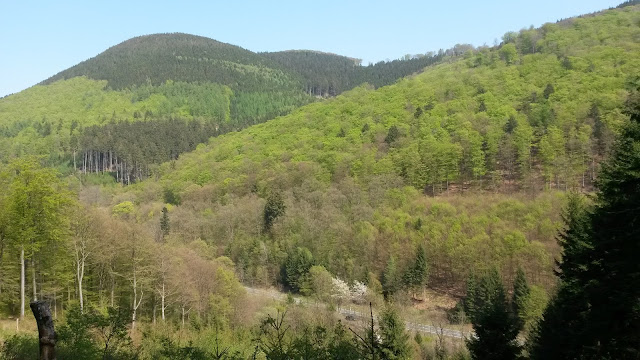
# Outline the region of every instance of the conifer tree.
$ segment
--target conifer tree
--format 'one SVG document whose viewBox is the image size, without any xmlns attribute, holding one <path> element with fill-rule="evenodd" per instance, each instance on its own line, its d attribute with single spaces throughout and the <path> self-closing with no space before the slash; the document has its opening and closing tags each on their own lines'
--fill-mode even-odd
<svg viewBox="0 0 640 360">
<path fill-rule="evenodd" d="M 526 279 L 525 273 L 521 267 L 519 267 L 516 273 L 512 298 L 512 307 L 514 315 L 517 317 L 519 324 L 518 323 L 520 331 L 524 325 L 523 315 L 522 317 L 523 306 L 527 299 L 530 293 L 530 289 Z"/>
<path fill-rule="evenodd" d="M 595 209 L 591 215 L 591 227 L 593 243 L 593 250 L 590 254 L 591 259 L 584 285 L 589 301 L 590 306 L 587 318 L 586 340 L 591 342 L 584 345 L 587 356 L 597 356 L 621 359 L 640 359 L 640 260 L 640 212 L 639 208 L 640 200 L 640 79 L 636 79 L 636 87 L 630 96 L 627 105 L 627 112 L 630 116 L 630 121 L 623 130 L 618 141 L 615 145 L 612 158 L 603 166 L 597 182 L 598 192 Z"/>
<path fill-rule="evenodd" d="M 394 294 L 398 289 L 398 274 L 395 259 L 392 255 L 388 261 L 383 273 L 382 280 L 384 298 L 388 298 Z"/>
<path fill-rule="evenodd" d="M 558 275 L 562 281 L 557 295 L 548 307 L 533 339 L 531 354 L 534 359 L 566 359 L 581 358 L 636 359 L 640 358 L 640 282 L 640 263 L 637 259 L 640 253 L 638 205 L 640 201 L 640 94 L 638 90 L 640 83 L 636 81 L 635 88 L 629 98 L 627 108 L 630 120 L 623 129 L 614 149 L 611 159 L 603 165 L 597 184 L 598 192 L 593 210 L 589 212 L 576 210 L 577 206 L 570 201 L 567 219 L 568 229 L 560 238 L 563 249 L 563 261 Z"/>
<path fill-rule="evenodd" d="M 466 342 L 473 360 L 499 360 L 518 359 L 521 350 L 516 338 L 519 331 L 517 321 L 510 311 L 505 290 L 497 270 L 494 269 L 481 278 L 476 294 L 476 310 L 472 319 L 475 336 Z"/>
<path fill-rule="evenodd" d="M 381 355 L 381 359 L 392 360 L 409 359 L 411 355 L 411 349 L 409 346 L 409 336 L 406 331 L 406 326 L 395 309 L 389 304 L 382 313 L 380 319 L 380 336 L 381 340 L 380 345 Z"/>
<path fill-rule="evenodd" d="M 168 209 L 165 207 L 163 207 L 162 212 L 162 216 L 160 220 L 160 228 L 162 236 L 162 240 L 163 239 L 169 234 L 170 228 L 170 223 L 168 215 Z"/>
<path fill-rule="evenodd" d="M 588 255 L 593 249 L 589 235 L 588 214 L 582 197 L 577 194 L 571 194 L 562 218 L 566 225 L 566 230 L 559 234 L 558 239 L 563 248 L 561 261 L 558 265 L 557 275 L 561 280 L 558 291 L 545 310 L 541 319 L 534 330 L 530 340 L 532 343 L 530 352 L 532 359 L 562 359 L 573 358 L 581 346 L 580 342 L 585 326 L 585 313 L 588 308 L 588 303 L 581 285 L 586 279 L 585 273 L 589 264 Z"/>
<path fill-rule="evenodd" d="M 407 271 L 404 276 L 405 284 L 410 288 L 414 290 L 417 288 L 425 286 L 427 280 L 428 270 L 427 264 L 425 256 L 425 251 L 423 246 L 419 245 L 416 252 L 416 256 L 414 261 L 411 267 Z"/>
<path fill-rule="evenodd" d="M 464 310 L 468 317 L 473 321 L 476 311 L 477 283 L 477 279 L 474 274 L 470 274 L 467 279 L 466 284 L 466 295 L 464 299 Z"/>
<path fill-rule="evenodd" d="M 269 232 L 270 231 L 275 220 L 282 215 L 283 215 L 286 209 L 282 195 L 278 192 L 274 190 L 269 196 L 265 205 L 264 212 L 264 227 L 265 231 Z"/>
</svg>

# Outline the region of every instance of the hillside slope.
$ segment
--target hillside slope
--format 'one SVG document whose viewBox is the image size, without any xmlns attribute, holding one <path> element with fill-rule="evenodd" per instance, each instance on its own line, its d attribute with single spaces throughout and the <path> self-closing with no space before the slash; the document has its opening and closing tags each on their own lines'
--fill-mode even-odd
<svg viewBox="0 0 640 360">
<path fill-rule="evenodd" d="M 541 189 L 588 189 L 619 125 L 628 120 L 622 111 L 627 93 L 625 83 L 640 73 L 640 13 L 637 5 L 507 35 L 502 47 L 465 53 L 464 59 L 431 67 L 420 74 L 379 90 L 361 87 L 329 101 L 307 105 L 286 116 L 216 139 L 159 170 L 160 181 L 148 181 L 122 196 L 136 199 L 141 211 L 158 211 L 162 201 L 182 204 L 173 210 L 175 231 L 188 239 L 203 239 L 244 266 L 250 279 L 274 279 L 285 258 L 299 247 L 307 247 L 318 262 L 345 279 L 366 279 L 370 272 L 379 278 L 391 256 L 396 259 L 398 268 L 406 267 L 417 244 L 426 247 L 434 286 L 461 288 L 466 272 L 497 265 L 508 279 L 519 264 L 541 284 L 551 288 L 553 262 L 560 197 L 548 194 L 537 196 Z M 284 194 L 286 213 L 269 229 L 262 228 L 264 202 L 274 193 Z M 441 194 L 466 192 L 471 189 L 480 194 L 486 191 L 525 191 L 529 198 L 498 198 L 487 195 L 470 195 L 469 199 L 427 199 L 420 193 Z M 252 251 L 264 253 L 258 262 Z"/>
<path fill-rule="evenodd" d="M 283 115 L 302 105 L 315 101 L 320 97 L 332 96 L 366 81 L 379 86 L 388 84 L 423 67 L 441 60 L 443 56 L 433 56 L 410 60 L 382 63 L 367 67 L 356 66 L 354 60 L 342 56 L 309 52 L 310 56 L 299 56 L 299 52 L 257 54 L 239 47 L 198 36 L 177 33 L 142 36 L 125 41 L 92 58 L 62 72 L 25 91 L 0 99 L 0 161 L 28 154 L 48 156 L 49 164 L 61 167 L 65 171 L 108 172 L 125 184 L 146 177 L 155 164 L 175 159 L 180 153 L 191 150 L 210 137 L 236 130 Z M 141 121 L 145 124 L 129 125 Z"/>
<path fill-rule="evenodd" d="M 260 55 L 233 45 L 220 42 L 204 37 L 186 34 L 158 34 L 136 37 L 115 46 L 92 58 L 82 62 L 47 79 L 42 84 L 50 84 L 56 81 L 81 76 L 99 80 L 107 80 L 111 88 L 119 90 L 147 84 L 162 85 L 168 80 L 190 82 L 212 82 L 247 91 L 261 91 L 273 89 L 298 89 L 300 80 L 291 73 L 279 68 L 276 63 Z"/>
</svg>

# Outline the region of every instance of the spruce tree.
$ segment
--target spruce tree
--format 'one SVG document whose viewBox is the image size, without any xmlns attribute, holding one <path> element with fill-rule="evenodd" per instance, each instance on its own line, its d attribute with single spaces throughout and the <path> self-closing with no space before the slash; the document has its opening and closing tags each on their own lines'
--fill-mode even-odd
<svg viewBox="0 0 640 360">
<path fill-rule="evenodd" d="M 406 330 L 406 326 L 395 309 L 390 305 L 388 305 L 381 314 L 379 326 L 380 328 L 380 341 L 381 359 L 395 360 L 408 359 L 411 357 L 411 349 L 409 346 L 409 336 Z"/>
<path fill-rule="evenodd" d="M 268 196 L 265 206 L 263 214 L 264 220 L 264 229 L 266 232 L 270 232 L 273 224 L 277 218 L 281 216 L 285 213 L 286 207 L 283 200 L 282 196 L 279 192 L 275 191 Z"/>
<path fill-rule="evenodd" d="M 428 269 L 426 260 L 424 247 L 420 244 L 416 250 L 416 254 L 414 262 L 404 275 L 405 284 L 410 288 L 414 290 L 417 288 L 425 286 L 427 280 L 428 274 Z"/>
<path fill-rule="evenodd" d="M 541 319 L 534 330 L 530 340 L 530 354 L 532 359 L 567 359 L 574 358 L 582 346 L 581 342 L 584 335 L 586 310 L 590 307 L 582 287 L 587 279 L 586 270 L 589 265 L 589 255 L 593 250 L 589 233 L 589 217 L 582 196 L 575 194 L 571 194 L 562 218 L 566 225 L 566 229 L 558 235 L 558 241 L 563 247 L 561 260 L 558 264 L 557 275 L 561 280 L 556 294 L 545 310 Z"/>
<path fill-rule="evenodd" d="M 385 298 L 391 297 L 398 289 L 398 274 L 395 259 L 392 255 L 389 259 L 382 275 L 383 294 Z"/>
<path fill-rule="evenodd" d="M 591 342 L 585 346 L 588 356 L 599 356 L 620 359 L 640 359 L 640 186 L 640 91 L 640 80 L 637 78 L 636 87 L 630 96 L 626 107 L 630 118 L 614 148 L 612 158 L 603 166 L 597 182 L 598 192 L 595 208 L 591 217 L 593 251 L 591 265 L 588 270 L 589 281 L 584 283 L 590 305 L 587 321 L 586 339 Z"/>
<path fill-rule="evenodd" d="M 571 210 L 572 203 L 569 207 L 568 229 L 560 238 L 563 248 L 563 261 L 560 267 L 559 277 L 562 281 L 557 295 L 547 309 L 534 337 L 531 354 L 534 359 L 563 359 L 586 358 L 611 359 L 640 359 L 640 263 L 638 259 L 640 252 L 640 212 L 638 206 L 640 202 L 640 94 L 637 90 L 640 82 L 636 81 L 636 88 L 629 97 L 627 113 L 631 116 L 614 147 L 611 159 L 603 165 L 597 184 L 598 192 L 593 210 L 589 212 Z"/>
<path fill-rule="evenodd" d="M 476 308 L 475 313 L 472 319 L 474 335 L 466 342 L 473 360 L 501 360 L 518 359 L 521 349 L 516 339 L 519 331 L 517 321 L 510 311 L 505 290 L 497 270 L 494 269 L 481 278 L 477 289 L 475 302 Z"/>
<path fill-rule="evenodd" d="M 477 279 L 474 274 L 470 274 L 467 279 L 466 286 L 466 295 L 464 299 L 464 310 L 468 318 L 472 321 L 474 321 L 474 316 L 476 313 L 477 284 Z"/>
<path fill-rule="evenodd" d="M 523 306 L 529 296 L 530 290 L 529 286 L 527 282 L 525 274 L 522 268 L 519 267 L 516 273 L 514 284 L 512 299 L 512 307 L 514 315 L 518 318 L 518 326 L 521 331 L 524 325 L 524 321 L 522 316 Z"/>
<path fill-rule="evenodd" d="M 163 240 L 169 234 L 170 228 L 170 223 L 168 215 L 168 209 L 165 207 L 163 207 L 162 212 L 162 216 L 160 220 L 160 228 Z"/>
</svg>

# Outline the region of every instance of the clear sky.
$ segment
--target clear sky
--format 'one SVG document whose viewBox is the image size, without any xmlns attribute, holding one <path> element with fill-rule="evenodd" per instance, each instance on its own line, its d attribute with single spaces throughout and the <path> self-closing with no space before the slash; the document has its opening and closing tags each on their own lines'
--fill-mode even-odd
<svg viewBox="0 0 640 360">
<path fill-rule="evenodd" d="M 615 6 L 624 0 L 472 0 L 386 0 L 337 0 L 311 1 L 304 0 L 220 1 L 213 0 L 169 2 L 161 1 L 114 0 L 102 1 L 56 1 L 0 0 L 0 96 L 20 91 L 134 36 L 165 32 L 184 32 L 208 37 L 255 51 L 275 51 L 293 49 L 309 49 L 335 53 L 363 59 L 363 64 L 452 47 L 455 43 L 485 44 L 491 45 L 506 32 L 591 12 Z"/>
</svg>

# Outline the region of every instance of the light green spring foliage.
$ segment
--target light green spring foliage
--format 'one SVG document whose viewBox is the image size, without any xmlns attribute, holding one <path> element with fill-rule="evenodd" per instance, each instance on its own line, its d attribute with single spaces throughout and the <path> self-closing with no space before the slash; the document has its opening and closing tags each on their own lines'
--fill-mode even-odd
<svg viewBox="0 0 640 360">
<path fill-rule="evenodd" d="M 247 182 L 269 183 L 278 177 L 298 171 L 302 166 L 315 179 L 325 184 L 330 180 L 347 176 L 360 180 L 372 174 L 401 174 L 413 185 L 419 188 L 448 181 L 471 180 L 493 171 L 504 177 L 511 170 L 523 178 L 530 167 L 537 172 L 542 165 L 542 175 L 551 182 L 561 184 L 562 188 L 576 185 L 586 171 L 592 155 L 588 150 L 593 139 L 594 120 L 587 117 L 593 103 L 599 108 L 602 122 L 615 132 L 626 117 L 620 111 L 626 95 L 624 82 L 640 68 L 640 43 L 636 40 L 639 31 L 636 25 L 640 17 L 634 6 L 625 10 L 608 11 L 598 16 L 573 19 L 569 23 L 547 24 L 540 29 L 535 53 L 520 53 L 514 64 L 508 64 L 498 56 L 500 51 L 480 50 L 472 58 L 429 68 L 424 73 L 376 91 L 363 86 L 333 100 L 307 106 L 290 115 L 241 132 L 216 139 L 177 164 L 177 171 L 164 170 L 165 180 L 186 189 L 203 172 L 211 173 L 209 183 L 248 186 Z M 394 124 L 403 136 L 388 147 L 381 141 Z M 515 123 L 511 135 L 504 130 L 511 117 Z M 548 84 L 552 84 L 553 91 L 546 100 L 543 95 Z M 425 109 L 415 118 L 417 107 Z M 513 168 L 508 168 L 507 161 L 513 162 Z"/>
<path fill-rule="evenodd" d="M 212 223 L 197 230 L 181 227 L 187 237 L 201 238 L 227 250 L 236 262 L 247 265 L 253 274 L 274 273 L 288 251 L 302 245 L 312 251 L 315 261 L 343 279 L 364 279 L 372 268 L 379 277 L 389 257 L 395 255 L 401 272 L 416 245 L 422 243 L 426 249 L 431 283 L 439 281 L 462 285 L 465 274 L 473 269 L 501 268 L 505 277 L 511 277 L 520 264 L 541 286 L 552 288 L 553 255 L 557 253 L 554 237 L 563 198 L 554 194 L 518 199 L 486 195 L 434 200 L 422 198 L 422 190 L 439 194 L 451 189 L 459 192 L 463 181 L 472 189 L 528 189 L 580 187 L 598 171 L 595 165 L 603 156 L 593 149 L 607 137 L 597 139 L 593 130 L 600 123 L 613 134 L 626 118 L 620 111 L 626 95 L 625 80 L 640 69 L 640 45 L 637 41 L 640 15 L 634 6 L 525 31 L 504 39 L 517 48 L 517 57 L 508 62 L 501 58 L 501 49 L 481 49 L 461 60 L 428 68 L 423 73 L 375 91 L 364 85 L 336 98 L 320 103 L 310 104 L 286 116 L 239 132 L 222 136 L 158 170 L 160 180 L 135 188 L 147 200 L 167 187 L 180 194 L 186 212 L 203 222 Z M 272 227 L 276 244 L 266 241 L 272 259 L 259 262 L 249 256 L 242 246 L 259 250 L 262 245 L 259 214 L 267 194 L 274 189 L 284 192 L 287 211 Z M 595 104 L 599 116 L 589 115 Z"/>
<path fill-rule="evenodd" d="M 74 146 L 74 137 L 79 137 L 85 128 L 96 125 L 104 125 L 110 122 L 154 120 L 171 117 L 191 120 L 195 119 L 238 128 L 263 121 L 271 117 L 287 113 L 297 107 L 312 100 L 308 95 L 291 91 L 255 92 L 235 92 L 226 86 L 214 83 L 193 83 L 168 81 L 158 86 L 144 85 L 117 91 L 109 89 L 105 80 L 93 80 L 82 76 L 65 80 L 61 80 L 48 85 L 38 85 L 0 100 L 0 160 L 29 154 L 48 155 L 54 165 L 68 160 Z"/>
</svg>

